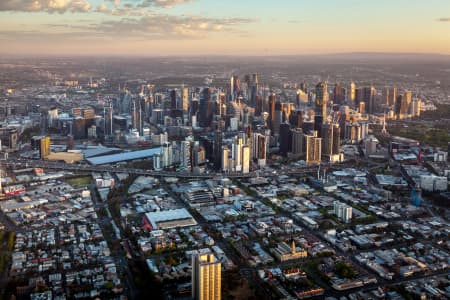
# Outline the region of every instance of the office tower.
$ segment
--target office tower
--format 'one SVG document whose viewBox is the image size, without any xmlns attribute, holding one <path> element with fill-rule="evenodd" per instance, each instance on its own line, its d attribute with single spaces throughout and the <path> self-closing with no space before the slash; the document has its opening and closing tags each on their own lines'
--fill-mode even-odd
<svg viewBox="0 0 450 300">
<path fill-rule="evenodd" d="M 215 258 L 213 254 L 208 253 L 206 254 L 196 254 L 192 256 L 192 298 L 195 300 L 221 300 L 221 263 Z"/>
<path fill-rule="evenodd" d="M 161 162 L 162 168 L 165 168 L 171 166 L 173 162 L 172 151 L 172 144 L 168 142 L 166 142 L 162 145 L 161 150 Z"/>
<path fill-rule="evenodd" d="M 218 97 L 217 98 L 216 111 L 216 115 L 218 115 L 222 117 L 226 116 L 227 112 L 226 95 L 225 93 L 219 93 Z"/>
<path fill-rule="evenodd" d="M 345 135 L 344 133 L 345 140 L 346 140 L 352 143 L 356 143 L 360 141 L 362 138 L 362 129 L 360 124 L 356 123 L 346 122 L 345 125 Z"/>
<path fill-rule="evenodd" d="M 188 172 L 191 168 L 191 142 L 189 141 L 181 141 L 180 148 L 180 168 L 183 170 L 188 170 Z"/>
<path fill-rule="evenodd" d="M 50 154 L 50 137 L 46 136 L 42 136 L 39 140 L 39 150 L 40 158 L 42 159 L 46 159 Z"/>
<path fill-rule="evenodd" d="M 302 129 L 300 128 L 293 128 L 295 129 L 291 129 L 292 143 L 291 150 L 292 154 L 297 155 L 302 155 L 304 152 L 303 148 L 304 146 L 304 134 Z"/>
<path fill-rule="evenodd" d="M 262 114 L 264 106 L 263 103 L 263 99 L 261 95 L 257 95 L 255 98 L 255 116 L 259 117 Z"/>
<path fill-rule="evenodd" d="M 58 108 L 54 107 L 49 109 L 47 114 L 48 126 L 51 127 L 56 127 L 57 122 L 58 118 Z"/>
<path fill-rule="evenodd" d="M 410 105 L 412 100 L 412 92 L 410 91 L 405 91 L 404 94 L 407 107 L 409 108 Z"/>
<path fill-rule="evenodd" d="M 16 149 L 19 136 L 19 134 L 17 128 L 0 127 L 0 150 L 9 149 Z"/>
<path fill-rule="evenodd" d="M 229 161 L 228 163 L 229 157 L 229 152 L 230 152 L 227 146 L 222 146 L 221 159 L 221 168 L 223 172 L 224 172 L 228 171 Z"/>
<path fill-rule="evenodd" d="M 199 100 L 195 98 L 193 100 L 192 98 L 190 109 L 190 116 L 196 116 L 199 111 Z"/>
<path fill-rule="evenodd" d="M 252 149 L 252 155 L 253 159 L 257 162 L 258 166 L 261 167 L 266 165 L 267 153 L 267 144 L 268 144 L 266 136 L 260 133 L 253 133 L 252 136 L 252 143 L 251 141 Z"/>
<path fill-rule="evenodd" d="M 340 128 L 338 124 L 326 123 L 322 125 L 322 151 L 323 155 L 331 157 L 332 156 L 340 153 Z"/>
<path fill-rule="evenodd" d="M 279 144 L 279 151 L 280 155 L 287 156 L 287 153 L 291 151 L 292 141 L 290 126 L 288 123 L 284 123 L 280 125 Z"/>
<path fill-rule="evenodd" d="M 198 119 L 200 127 L 209 127 L 212 121 L 213 117 L 214 110 L 213 103 L 211 99 L 211 92 L 209 88 L 204 88 L 201 95 L 199 106 L 199 112 Z"/>
<path fill-rule="evenodd" d="M 345 101 L 345 88 L 342 87 L 340 83 L 336 83 L 333 92 L 333 99 L 334 103 L 341 104 Z"/>
<path fill-rule="evenodd" d="M 408 103 L 408 99 L 406 94 L 402 94 L 404 95 L 398 95 L 397 97 L 395 106 L 394 111 L 397 118 L 398 119 L 402 119 L 406 118 L 408 111 L 408 107 L 409 107 Z"/>
<path fill-rule="evenodd" d="M 104 106 L 104 112 L 103 110 L 104 118 L 104 134 L 105 136 L 109 136 L 113 134 L 113 111 L 112 104 L 111 102 L 109 106 Z"/>
<path fill-rule="evenodd" d="M 314 118 L 314 125 L 313 130 L 316 131 L 317 131 L 319 137 L 321 137 L 322 131 L 322 125 L 324 121 L 322 115 L 315 115 Z"/>
<path fill-rule="evenodd" d="M 355 99 L 354 104 L 353 102 L 355 108 L 358 109 L 361 102 L 364 102 L 364 90 L 363 88 L 359 88 L 355 90 Z"/>
<path fill-rule="evenodd" d="M 269 112 L 268 110 L 269 116 L 268 120 L 269 122 L 269 127 L 273 132 L 273 126 L 275 119 L 275 111 L 276 101 L 276 97 L 274 93 L 273 93 L 269 96 L 268 100 Z"/>
<path fill-rule="evenodd" d="M 235 170 L 238 172 L 242 171 L 242 153 L 243 141 L 241 137 L 237 136 L 237 138 L 236 136 L 232 145 L 232 158 L 234 159 L 235 165 Z"/>
<path fill-rule="evenodd" d="M 273 120 L 272 124 L 271 129 L 274 135 L 279 133 L 280 126 L 283 120 L 283 115 L 282 106 L 280 101 L 276 101 L 275 106 L 275 111 Z"/>
<path fill-rule="evenodd" d="M 315 109 L 316 115 L 320 115 L 323 119 L 321 120 L 325 121 L 327 118 L 327 106 L 329 101 L 329 97 L 327 83 L 325 82 L 321 82 L 316 85 L 316 87 L 315 92 L 316 90 Z"/>
<path fill-rule="evenodd" d="M 215 132 L 214 149 L 214 166 L 216 170 L 219 170 L 221 167 L 221 161 L 222 141 L 222 133 L 220 130 L 216 130 Z"/>
<path fill-rule="evenodd" d="M 292 112 L 289 119 L 289 123 L 294 127 L 298 128 L 302 128 L 303 120 L 303 111 L 299 110 Z"/>
<path fill-rule="evenodd" d="M 233 84 L 232 85 L 232 91 L 236 96 L 240 93 L 241 87 L 241 83 L 239 77 L 237 75 L 233 75 L 232 80 Z"/>
<path fill-rule="evenodd" d="M 186 113 L 188 112 L 189 104 L 189 89 L 183 85 L 181 89 L 181 93 L 182 93 L 181 97 L 182 105 L 181 104 L 184 113 Z"/>
<path fill-rule="evenodd" d="M 368 87 L 364 87 L 363 90 L 363 100 L 368 113 L 372 115 L 375 111 L 375 107 L 376 89 L 372 86 Z"/>
<path fill-rule="evenodd" d="M 177 109 L 178 108 L 177 101 L 177 94 L 175 89 L 172 89 L 170 92 L 170 107 L 172 111 Z"/>
<path fill-rule="evenodd" d="M 282 121 L 284 122 L 289 120 L 292 113 L 295 107 L 294 103 L 281 103 L 281 108 L 283 112 L 283 117 Z"/>
<path fill-rule="evenodd" d="M 355 103 L 356 95 L 356 86 L 354 82 L 351 82 L 348 90 L 347 101 L 352 105 L 356 104 Z"/>
<path fill-rule="evenodd" d="M 395 105 L 396 99 L 398 95 L 398 91 L 397 87 L 393 87 L 389 89 L 389 93 L 388 102 L 387 104 L 390 106 Z"/>
<path fill-rule="evenodd" d="M 332 154 L 334 155 L 339 154 L 341 149 L 341 128 L 339 124 L 335 123 L 334 125 L 333 123 L 333 135 Z"/>
<path fill-rule="evenodd" d="M 387 87 L 383 89 L 382 96 L 382 103 L 388 106 L 390 106 L 395 105 L 398 92 L 397 88 L 395 87 L 390 87 L 392 88 Z"/>
<path fill-rule="evenodd" d="M 314 131 L 312 135 L 307 135 L 305 136 L 306 146 L 306 163 L 309 164 L 317 164 L 321 162 L 321 147 L 322 139 L 318 137 L 317 136 L 317 131 Z"/>
<path fill-rule="evenodd" d="M 411 104 L 410 106 L 411 108 L 411 113 L 412 117 L 420 117 L 421 111 L 422 101 L 419 99 L 414 99 Z"/>
<path fill-rule="evenodd" d="M 252 105 L 256 105 L 256 100 L 257 102 L 259 84 L 258 73 L 257 75 L 256 73 L 252 75 L 251 85 L 250 94 L 250 104 Z"/>
<path fill-rule="evenodd" d="M 331 124 L 329 123 L 324 123 L 322 126 L 322 135 L 321 133 L 322 141 L 322 151 L 323 155 L 329 156 L 332 154 L 333 134 L 333 128 Z"/>
<path fill-rule="evenodd" d="M 250 162 L 251 158 L 250 151 L 250 147 L 246 145 L 242 147 L 242 173 L 246 174 L 249 173 L 250 169 Z"/>
<path fill-rule="evenodd" d="M 131 117 L 132 119 L 132 128 L 137 130 L 138 131 L 140 136 L 144 135 L 143 134 L 143 119 L 142 112 L 141 103 L 139 99 L 134 99 L 132 103 Z"/>
</svg>

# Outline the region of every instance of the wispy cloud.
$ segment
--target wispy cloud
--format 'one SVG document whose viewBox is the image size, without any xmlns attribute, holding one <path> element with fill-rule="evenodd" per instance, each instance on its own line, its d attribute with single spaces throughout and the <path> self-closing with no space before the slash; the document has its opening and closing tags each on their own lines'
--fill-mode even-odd
<svg viewBox="0 0 450 300">
<path fill-rule="evenodd" d="M 233 34 L 237 36 L 244 36 L 249 33 L 241 29 L 241 26 L 255 21 L 254 19 L 240 18 L 212 18 L 196 16 L 188 16 L 184 15 L 180 16 L 173 15 L 152 13 L 152 14 L 140 17 L 123 17 L 117 20 L 109 20 L 98 23 L 94 22 L 88 23 L 67 24 L 55 23 L 44 24 L 38 35 L 32 30 L 25 29 L 22 31 L 18 30 L 14 31 L 0 30 L 0 38 L 4 39 L 8 38 L 31 40 L 38 36 L 43 39 L 60 40 L 77 38 L 78 39 L 110 39 L 133 40 L 191 40 L 202 39 L 216 33 L 226 33 Z"/>
<path fill-rule="evenodd" d="M 179 16 L 163 14 L 153 14 L 137 18 L 123 18 L 120 20 L 105 21 L 90 28 L 95 31 L 107 34 L 122 34 L 127 37 L 140 37 L 150 39 L 197 39 L 206 37 L 209 33 L 218 32 L 242 32 L 238 29 L 239 25 L 255 22 L 254 20 L 245 18 L 212 18 L 193 16 Z"/>
<path fill-rule="evenodd" d="M 143 7 L 154 7 L 171 8 L 179 5 L 184 4 L 195 1 L 193 0 L 144 0 L 139 4 L 136 6 Z"/>
<path fill-rule="evenodd" d="M 44 12 L 53 13 L 76 12 L 88 12 L 93 6 L 86 0 L 0 0 L 0 11 L 9 11 L 32 12 Z"/>
<path fill-rule="evenodd" d="M 441 22 L 450 22 L 450 17 L 446 17 L 448 18 L 440 18 L 436 19 L 436 21 Z"/>
<path fill-rule="evenodd" d="M 97 4 L 92 0 L 0 0 L 0 11 L 21 12 L 37 12 L 60 13 L 70 12 L 74 13 L 91 12 L 96 12 L 115 15 L 143 15 L 142 9 L 154 7 L 155 8 L 172 8 L 176 6 L 192 2 L 195 0 L 134 0 L 134 2 L 117 0 L 103 0 L 101 3 Z"/>
</svg>

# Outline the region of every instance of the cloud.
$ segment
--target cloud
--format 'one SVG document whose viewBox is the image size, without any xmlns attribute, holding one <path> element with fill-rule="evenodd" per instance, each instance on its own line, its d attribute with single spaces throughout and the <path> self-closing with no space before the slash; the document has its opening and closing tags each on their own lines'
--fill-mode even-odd
<svg viewBox="0 0 450 300">
<path fill-rule="evenodd" d="M 123 18 L 120 20 L 105 21 L 97 25 L 92 25 L 91 30 L 117 36 L 132 37 L 136 37 L 148 39 L 198 39 L 206 37 L 209 33 L 218 32 L 226 32 L 243 33 L 236 28 L 240 25 L 254 22 L 254 20 L 245 18 L 211 18 L 185 15 L 179 16 L 163 14 L 153 14 L 137 18 Z"/>
<path fill-rule="evenodd" d="M 140 41 L 163 40 L 169 41 L 180 40 L 197 40 L 205 38 L 216 33 L 231 34 L 237 37 L 247 36 L 248 33 L 240 28 L 244 25 L 253 22 L 257 21 L 253 19 L 239 18 L 213 18 L 194 16 L 180 15 L 182 16 L 152 13 L 151 14 L 139 17 L 123 17 L 116 20 L 111 20 L 103 21 L 98 23 L 93 21 L 79 22 L 73 24 L 51 23 L 41 25 L 41 29 L 23 27 L 23 30 L 12 31 L 0 29 L 0 39 L 5 40 L 36 41 L 35 40 L 55 41 L 63 43 L 67 41 L 77 40 L 79 41 L 83 40 L 90 41 L 94 39 L 98 41 L 105 40 L 115 40 Z"/>
<path fill-rule="evenodd" d="M 43 11 L 51 13 L 78 12 L 86 12 L 90 10 L 92 6 L 87 0 L 0 0 L 0 11 L 10 11 L 33 12 L 38 12 Z"/>
<path fill-rule="evenodd" d="M 140 4 L 136 6 L 141 7 L 153 7 L 170 8 L 174 7 L 178 5 L 184 4 L 195 1 L 193 0 L 145 0 Z"/>
<path fill-rule="evenodd" d="M 121 2 L 121 0 L 107 0 L 110 2 L 116 7 L 120 6 Z"/>
<path fill-rule="evenodd" d="M 442 22 L 450 22 L 450 17 L 446 18 L 439 18 L 435 21 Z"/>
</svg>

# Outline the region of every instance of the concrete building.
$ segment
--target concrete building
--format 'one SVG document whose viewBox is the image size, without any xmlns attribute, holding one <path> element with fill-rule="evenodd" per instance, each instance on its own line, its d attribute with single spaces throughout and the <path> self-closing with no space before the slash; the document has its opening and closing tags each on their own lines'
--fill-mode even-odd
<svg viewBox="0 0 450 300">
<path fill-rule="evenodd" d="M 305 136 L 306 144 L 306 163 L 309 164 L 317 164 L 321 162 L 322 148 L 321 150 L 322 139 L 317 137 L 317 131 L 314 131 L 313 135 L 307 135 Z"/>
<path fill-rule="evenodd" d="M 0 130 L 1 149 L 0 150 L 7 149 L 16 149 L 17 145 L 18 137 L 18 132 L 16 128 L 5 128 L 3 126 Z"/>
<path fill-rule="evenodd" d="M 347 205 L 347 204 L 337 201 L 335 201 L 333 202 L 334 210 L 334 214 L 343 221 L 343 222 L 348 223 L 351 221 L 352 217 L 352 207 Z"/>
<path fill-rule="evenodd" d="M 304 136 L 305 136 L 302 129 L 300 128 L 295 128 L 291 130 L 292 136 L 292 148 L 291 150 L 293 155 L 302 155 L 304 152 Z"/>
<path fill-rule="evenodd" d="M 213 254 L 209 253 L 207 254 L 199 254 L 192 256 L 192 298 L 196 300 L 221 300 L 221 263 L 215 258 Z"/>
<path fill-rule="evenodd" d="M 250 147 L 248 146 L 243 146 L 242 149 L 242 173 L 244 173 L 245 174 L 250 172 Z"/>
</svg>

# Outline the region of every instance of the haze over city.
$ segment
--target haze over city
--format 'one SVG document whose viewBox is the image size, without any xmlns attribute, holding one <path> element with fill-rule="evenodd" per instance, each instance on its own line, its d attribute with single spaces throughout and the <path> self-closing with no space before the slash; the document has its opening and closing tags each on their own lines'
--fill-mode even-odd
<svg viewBox="0 0 450 300">
<path fill-rule="evenodd" d="M 0 300 L 134 299 L 169 300 L 366 300 L 450 299 L 450 0 L 71 0 L 0 0 Z"/>
<path fill-rule="evenodd" d="M 211 0 L 2 0 L 0 4 L 0 53 L 12 55 L 79 55 L 158 56 L 175 55 L 179 56 L 206 55 L 286 55 L 351 52 L 385 52 L 450 54 L 450 2 L 446 0 L 395 0 L 364 1 L 354 0 L 326 0 L 320 1 L 298 0 L 267 1 L 251 0 L 242 1 L 238 0 L 219 1 Z"/>
</svg>

